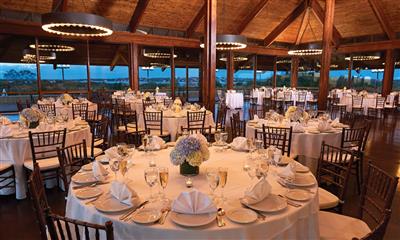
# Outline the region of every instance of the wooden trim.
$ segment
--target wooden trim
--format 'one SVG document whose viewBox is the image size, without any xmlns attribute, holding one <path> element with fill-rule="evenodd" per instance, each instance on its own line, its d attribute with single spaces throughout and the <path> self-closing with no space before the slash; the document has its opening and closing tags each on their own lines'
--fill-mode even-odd
<svg viewBox="0 0 400 240">
<path fill-rule="evenodd" d="M 191 37 L 194 33 L 196 29 L 200 23 L 203 18 L 204 20 L 204 17 L 206 13 L 207 9 L 206 10 L 207 5 L 205 4 L 203 4 L 203 5 L 190 24 L 186 31 L 186 37 Z"/>
<path fill-rule="evenodd" d="M 36 61 L 37 79 L 37 87 L 39 98 L 39 100 L 42 96 L 42 89 L 41 78 L 40 63 L 39 46 L 38 48 L 39 43 L 39 40 L 36 36 L 35 38 L 35 49 Z"/>
<path fill-rule="evenodd" d="M 234 70 L 235 72 L 234 65 L 234 54 L 232 51 L 228 51 L 227 54 L 227 60 L 226 64 L 227 72 L 227 90 L 232 90 L 234 85 Z"/>
<path fill-rule="evenodd" d="M 273 75 L 272 84 L 273 88 L 276 88 L 277 76 L 277 57 L 274 57 L 273 64 Z"/>
<path fill-rule="evenodd" d="M 334 12 L 335 8 L 335 0 L 326 0 L 325 7 L 325 16 L 323 28 L 323 51 L 321 59 L 320 81 L 319 84 L 318 109 L 322 110 L 326 109 L 329 86 L 329 75 L 331 60 L 332 48 L 331 41 L 332 43 L 333 33 Z"/>
<path fill-rule="evenodd" d="M 67 10 L 68 0 L 53 0 L 52 3 L 52 12 L 56 12 L 57 11 L 62 12 L 66 12 Z"/>
<path fill-rule="evenodd" d="M 257 81 L 256 83 L 257 79 L 257 56 L 258 55 L 254 54 L 253 59 L 253 89 L 255 89 L 257 85 Z"/>
<path fill-rule="evenodd" d="M 265 7 L 270 0 L 261 0 L 251 11 L 244 19 L 242 23 L 239 26 L 237 30 L 238 35 L 239 34 L 243 34 L 242 33 L 251 22 L 254 18 L 256 18 L 259 14 Z"/>
<path fill-rule="evenodd" d="M 268 36 L 265 37 L 264 42 L 264 46 L 268 46 L 273 43 L 276 38 L 293 22 L 303 13 L 307 6 L 307 2 L 304 0 L 284 19 L 284 20 L 270 32 Z"/>
<path fill-rule="evenodd" d="M 396 38 L 396 34 L 391 25 L 390 21 L 387 19 L 380 1 L 374 0 L 368 0 L 369 4 L 371 7 L 376 17 L 379 22 L 382 29 L 385 33 L 388 38 L 392 40 Z"/>
<path fill-rule="evenodd" d="M 128 26 L 129 31 L 133 33 L 136 32 L 137 26 L 138 26 L 143 15 L 150 1 L 151 0 L 138 0 L 136 7 L 129 23 L 129 28 Z"/>
<path fill-rule="evenodd" d="M 317 0 L 311 0 L 311 7 L 315 16 L 321 23 L 322 24 L 324 24 L 325 14 L 323 9 Z M 339 46 L 340 42 L 340 40 L 342 37 L 340 33 L 334 25 L 333 26 L 333 41 L 335 46 Z"/>
<path fill-rule="evenodd" d="M 92 90 L 91 85 L 90 68 L 90 53 L 89 44 L 89 40 L 87 40 L 86 43 L 86 48 L 87 64 L 87 83 L 88 91 L 87 89 L 88 99 L 92 98 L 91 97 L 91 92 Z"/>
<path fill-rule="evenodd" d="M 350 53 L 354 52 L 375 51 L 379 51 L 393 49 L 399 49 L 400 47 L 400 40 L 389 40 L 385 41 L 380 41 L 372 42 L 360 43 L 352 44 L 340 45 L 336 51 L 336 53 Z"/>
<path fill-rule="evenodd" d="M 139 78 L 138 74 L 139 70 L 138 57 L 139 54 L 138 45 L 133 43 L 130 43 L 129 46 L 129 63 L 130 86 L 134 91 L 138 91 L 139 89 Z"/>
<path fill-rule="evenodd" d="M 384 74 L 382 88 L 382 96 L 386 96 L 389 95 L 392 90 L 393 81 L 394 73 L 395 61 L 395 57 L 394 50 L 387 50 L 386 52 L 385 61 Z"/>
<path fill-rule="evenodd" d="M 174 54 L 174 49 L 172 46 L 171 51 L 170 59 L 171 71 L 171 96 L 173 100 L 175 97 L 175 81 L 176 83 L 175 78 L 175 62 L 174 58 L 175 52 Z"/>
<path fill-rule="evenodd" d="M 298 73 L 299 61 L 299 57 L 297 57 L 295 56 L 291 58 L 291 74 L 290 83 L 292 88 L 296 88 L 298 84 Z"/>
<path fill-rule="evenodd" d="M 307 7 L 304 12 L 302 20 L 301 25 L 300 27 L 297 35 L 295 44 L 297 45 L 301 43 L 302 38 L 307 28 L 307 25 L 309 21 L 310 11 L 311 10 Z"/>
</svg>

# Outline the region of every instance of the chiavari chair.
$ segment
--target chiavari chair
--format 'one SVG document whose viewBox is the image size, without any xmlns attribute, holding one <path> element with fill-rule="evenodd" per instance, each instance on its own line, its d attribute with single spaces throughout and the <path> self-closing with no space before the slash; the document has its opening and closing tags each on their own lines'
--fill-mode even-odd
<svg viewBox="0 0 400 240">
<path fill-rule="evenodd" d="M 138 122 L 138 116 L 136 111 L 129 110 L 125 110 L 123 116 L 123 123 L 124 125 L 119 127 L 118 132 L 118 133 L 122 132 L 124 133 L 126 137 L 128 142 L 132 143 L 136 146 L 139 146 L 141 141 L 141 135 L 142 137 L 146 133 L 145 129 L 139 127 Z"/>
<path fill-rule="evenodd" d="M 386 98 L 381 96 L 377 96 L 376 99 L 375 106 L 369 106 L 367 110 L 367 114 L 369 117 L 373 117 L 378 118 L 378 116 L 383 117 L 383 115 L 385 107 Z"/>
<path fill-rule="evenodd" d="M 238 112 L 232 114 L 232 117 L 230 117 L 231 127 L 231 133 L 232 139 L 233 139 L 240 136 L 245 137 L 246 129 L 246 122 L 241 120 L 240 119 L 240 113 Z"/>
<path fill-rule="evenodd" d="M 287 108 L 294 105 L 294 104 L 292 96 L 292 92 L 288 91 L 285 91 L 284 94 L 284 107 L 285 109 L 283 110 L 289 109 Z"/>
<path fill-rule="evenodd" d="M 103 153 L 104 150 L 108 148 L 108 134 L 109 120 L 108 118 L 104 116 L 99 120 L 92 123 L 92 130 L 91 128 L 92 139 L 91 146 L 86 148 L 89 150 L 86 152 L 90 152 L 90 157 L 92 160 Z"/>
<path fill-rule="evenodd" d="M 270 146 L 274 146 L 281 150 L 283 155 L 285 155 L 290 156 L 291 152 L 292 129 L 292 127 L 289 128 L 271 127 L 263 125 L 262 130 L 262 138 L 264 142 L 264 148 L 266 148 Z M 275 146 L 274 144 L 279 144 L 279 146 Z M 256 133 L 259 134 L 259 132 Z M 283 142 L 280 141 L 282 140 Z"/>
<path fill-rule="evenodd" d="M 16 190 L 15 189 L 15 172 L 13 164 L 11 164 L 4 162 L 0 161 L 0 190 L 8 188 Z"/>
<path fill-rule="evenodd" d="M 56 109 L 55 104 L 38 104 L 38 106 L 39 110 L 41 110 L 44 114 L 45 112 L 46 116 L 56 116 Z"/>
<path fill-rule="evenodd" d="M 250 107 L 249 110 L 249 119 L 252 120 L 253 120 L 255 115 L 256 115 L 260 118 L 263 119 L 265 115 L 264 109 L 258 109 L 256 105 L 255 107 Z"/>
<path fill-rule="evenodd" d="M 352 98 L 352 112 L 355 113 L 362 115 L 364 114 L 363 100 L 363 96 L 353 95 Z"/>
<path fill-rule="evenodd" d="M 166 141 L 170 141 L 170 133 L 166 130 L 163 129 L 163 112 L 161 111 L 144 111 L 143 114 L 145 126 L 145 129 L 147 133 L 156 135 L 162 138 Z"/>
<path fill-rule="evenodd" d="M 217 118 L 216 116 L 215 132 L 219 130 L 221 131 L 225 131 L 226 116 L 227 112 L 227 106 L 224 104 L 220 104 L 218 107 Z"/>
<path fill-rule="evenodd" d="M 306 105 L 306 100 L 307 92 L 303 91 L 299 91 L 298 94 L 298 98 L 296 102 L 296 106 L 305 109 Z"/>
<path fill-rule="evenodd" d="M 82 103 L 74 104 L 73 102 L 72 107 L 73 119 L 80 117 L 85 120 L 87 119 L 88 111 L 88 103 Z"/>
<path fill-rule="evenodd" d="M 164 98 L 163 102 L 164 106 L 168 108 L 169 107 L 172 105 L 174 100 L 171 98 L 172 99 L 168 98 Z"/>
<path fill-rule="evenodd" d="M 347 109 L 347 105 L 344 103 L 340 103 L 340 99 L 337 94 L 333 94 L 332 98 L 331 99 L 331 110 L 332 114 L 334 114 L 335 118 L 338 112 L 340 118 L 345 112 L 346 114 Z"/>
<path fill-rule="evenodd" d="M 154 105 L 152 104 L 156 104 L 156 99 L 154 98 L 150 98 L 148 99 L 144 99 L 142 100 L 143 106 L 143 110 L 146 110 L 147 108 L 148 107 Z"/>
</svg>

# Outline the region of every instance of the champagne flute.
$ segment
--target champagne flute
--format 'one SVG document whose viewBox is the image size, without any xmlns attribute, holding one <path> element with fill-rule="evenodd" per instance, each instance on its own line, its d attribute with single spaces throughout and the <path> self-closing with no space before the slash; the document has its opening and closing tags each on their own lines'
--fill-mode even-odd
<svg viewBox="0 0 400 240">
<path fill-rule="evenodd" d="M 256 170 L 255 166 L 254 159 L 251 158 L 251 155 L 249 155 L 247 159 L 244 161 L 243 170 L 248 174 L 252 181 L 256 175 L 256 171 L 254 170 Z"/>
<path fill-rule="evenodd" d="M 222 167 L 221 167 L 217 170 L 219 170 L 219 184 L 221 188 L 221 198 L 223 202 L 227 199 L 224 196 L 224 188 L 226 184 L 227 180 L 228 172 L 228 168 Z"/>
<path fill-rule="evenodd" d="M 215 199 L 215 195 L 214 193 L 219 184 L 220 179 L 219 176 L 217 169 L 211 168 L 209 168 L 208 170 L 207 168 L 206 175 L 208 183 L 209 186 L 212 191 L 211 196 L 213 200 Z"/>
<path fill-rule="evenodd" d="M 123 160 L 121 160 L 119 165 L 119 169 L 123 177 L 124 177 L 128 169 L 127 166 L 127 160 L 125 159 Z"/>
<path fill-rule="evenodd" d="M 154 167 L 149 167 L 144 170 L 144 175 L 146 183 L 149 185 L 150 189 L 150 198 L 149 198 L 152 202 L 154 199 L 153 192 L 153 188 L 158 182 L 159 176 L 158 169 Z"/>
<path fill-rule="evenodd" d="M 163 202 L 167 204 L 169 201 L 166 196 L 165 194 L 165 190 L 167 186 L 168 182 L 169 175 L 169 171 L 167 167 L 160 167 L 158 168 L 159 174 L 159 178 L 160 184 L 163 190 L 162 194 L 161 192 L 162 200 Z"/>
</svg>

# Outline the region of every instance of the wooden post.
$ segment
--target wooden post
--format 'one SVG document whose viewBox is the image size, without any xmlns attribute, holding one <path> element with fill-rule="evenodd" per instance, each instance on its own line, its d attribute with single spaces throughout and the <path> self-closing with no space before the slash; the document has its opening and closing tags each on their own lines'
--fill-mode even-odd
<svg viewBox="0 0 400 240">
<path fill-rule="evenodd" d="M 185 83 L 186 90 L 185 88 L 186 96 L 186 101 L 190 100 L 189 99 L 189 68 L 187 64 L 186 67 L 186 85 Z"/>
<path fill-rule="evenodd" d="M 90 69 L 90 53 L 89 44 L 89 40 L 87 40 L 86 43 L 86 49 L 87 65 L 87 83 L 88 95 L 88 99 L 91 99 L 91 86 Z"/>
<path fill-rule="evenodd" d="M 384 73 L 382 88 L 382 96 L 386 96 L 389 95 L 392 89 L 394 74 L 395 61 L 394 50 L 392 49 L 388 50 L 386 50 L 385 62 Z"/>
<path fill-rule="evenodd" d="M 139 78 L 138 74 L 139 70 L 138 59 L 138 45 L 134 43 L 130 43 L 129 46 L 129 66 L 130 84 L 130 88 L 135 91 L 138 91 L 139 89 Z"/>
<path fill-rule="evenodd" d="M 277 74 L 277 57 L 274 57 L 273 64 L 273 72 L 272 87 L 275 88 L 276 88 Z"/>
<path fill-rule="evenodd" d="M 348 88 L 351 88 L 353 84 L 352 81 L 352 74 L 353 62 L 353 58 L 351 55 L 350 58 L 348 66 Z"/>
<path fill-rule="evenodd" d="M 174 53 L 174 47 L 172 47 L 171 50 L 170 62 L 171 68 L 171 96 L 173 100 L 175 97 L 175 70 Z"/>
<path fill-rule="evenodd" d="M 257 57 L 256 53 L 253 57 L 253 89 L 255 89 L 257 85 L 256 80 L 257 82 Z"/>
<path fill-rule="evenodd" d="M 204 52 L 204 59 L 203 57 L 204 63 L 203 62 L 204 75 L 203 80 L 207 82 L 207 86 L 206 90 L 208 98 L 207 101 L 207 105 L 208 109 L 214 112 L 215 106 L 215 96 L 216 84 L 215 80 L 216 66 L 216 43 L 217 5 L 217 0 L 205 0 L 206 7 L 205 30 L 205 36 L 204 41 L 205 45 Z"/>
<path fill-rule="evenodd" d="M 232 51 L 228 51 L 227 54 L 227 60 L 226 64 L 227 72 L 227 90 L 231 90 L 233 89 L 234 81 L 234 54 Z"/>
<path fill-rule="evenodd" d="M 318 107 L 321 111 L 326 109 L 328 93 L 329 85 L 329 73 L 331 61 L 332 47 L 333 24 L 334 18 L 335 0 L 326 0 L 325 7 L 325 15 L 323 29 L 323 50 L 321 60 L 320 82 L 319 85 Z"/>
<path fill-rule="evenodd" d="M 40 65 L 40 60 L 39 49 L 38 44 L 39 46 L 39 41 L 37 37 L 35 39 L 35 51 L 36 61 L 37 79 L 37 84 L 38 96 L 40 100 L 42 96 L 41 76 Z"/>
<path fill-rule="evenodd" d="M 291 86 L 292 88 L 296 88 L 298 84 L 298 73 L 299 61 L 299 57 L 295 56 L 296 57 L 292 57 L 291 62 Z"/>
</svg>

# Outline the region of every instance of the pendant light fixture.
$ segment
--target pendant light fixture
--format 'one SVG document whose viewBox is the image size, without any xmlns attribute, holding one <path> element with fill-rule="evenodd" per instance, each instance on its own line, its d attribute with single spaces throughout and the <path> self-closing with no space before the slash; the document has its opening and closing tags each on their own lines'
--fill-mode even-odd
<svg viewBox="0 0 400 240">
<path fill-rule="evenodd" d="M 234 58 L 233 56 L 233 61 L 236 62 L 247 61 L 248 59 L 247 57 L 241 56 L 235 56 Z M 227 62 L 225 61 L 227 61 L 227 57 L 224 56 L 218 59 L 221 61 Z"/>
<path fill-rule="evenodd" d="M 58 52 L 70 52 L 75 50 L 75 48 L 73 46 L 61 44 L 39 44 L 38 46 L 38 50 L 41 51 Z M 36 48 L 35 44 L 30 44 L 29 46 L 31 49 L 35 49 Z"/>
<path fill-rule="evenodd" d="M 43 61 L 54 60 L 56 59 L 56 53 L 52 52 L 41 52 L 39 55 L 39 60 Z M 24 59 L 28 59 L 30 60 L 34 59 L 36 62 L 36 52 L 30 49 L 24 49 L 22 54 L 22 58 Z"/>
<path fill-rule="evenodd" d="M 345 57 L 345 60 L 348 61 L 352 60 L 353 61 L 369 61 L 376 60 L 380 59 L 380 55 L 377 53 L 378 54 L 364 55 L 357 55 Z"/>
<path fill-rule="evenodd" d="M 143 49 L 143 56 L 150 58 L 159 59 L 169 59 L 171 57 L 171 53 L 169 52 L 157 50 Z M 173 58 L 177 58 L 177 56 L 178 55 L 174 54 Z"/>
</svg>

